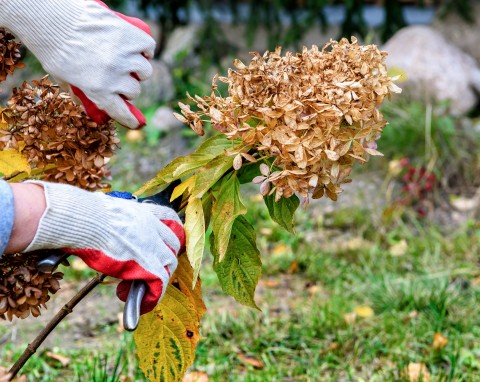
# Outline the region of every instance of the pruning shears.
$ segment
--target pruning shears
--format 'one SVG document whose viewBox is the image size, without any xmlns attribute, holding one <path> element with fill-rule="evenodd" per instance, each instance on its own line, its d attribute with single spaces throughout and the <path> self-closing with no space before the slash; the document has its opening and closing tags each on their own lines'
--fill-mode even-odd
<svg viewBox="0 0 480 382">
<path fill-rule="evenodd" d="M 142 280 L 133 280 L 128 296 L 125 303 L 123 315 L 123 324 L 126 331 L 134 331 L 138 325 L 140 317 L 140 309 L 142 301 L 147 291 L 148 285 Z M 178 211 L 180 199 L 176 202 L 171 203 L 170 198 L 174 188 L 177 186 L 178 182 L 173 182 L 164 190 L 154 195 L 144 198 L 137 199 L 138 202 L 143 203 L 151 203 L 170 207 L 177 211 Z M 57 267 L 63 262 L 65 261 L 70 254 L 60 251 L 56 251 L 54 252 L 49 252 L 49 255 L 37 261 L 37 268 L 42 272 L 49 273 L 54 272 Z"/>
</svg>

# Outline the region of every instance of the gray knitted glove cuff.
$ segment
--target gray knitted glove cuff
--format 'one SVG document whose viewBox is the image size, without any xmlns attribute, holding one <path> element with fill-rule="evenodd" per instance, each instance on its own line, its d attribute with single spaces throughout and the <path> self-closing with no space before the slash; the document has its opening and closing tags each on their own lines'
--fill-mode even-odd
<svg viewBox="0 0 480 382">
<path fill-rule="evenodd" d="M 26 181 L 30 183 L 39 185 L 44 188 L 47 207 L 42 217 L 34 239 L 27 248 L 25 252 L 48 248 L 84 248 L 86 243 L 90 243 L 89 248 L 101 248 L 110 244 L 100 232 L 109 228 L 111 218 L 105 212 L 102 200 L 106 195 L 86 191 L 67 185 L 36 181 Z"/>
</svg>

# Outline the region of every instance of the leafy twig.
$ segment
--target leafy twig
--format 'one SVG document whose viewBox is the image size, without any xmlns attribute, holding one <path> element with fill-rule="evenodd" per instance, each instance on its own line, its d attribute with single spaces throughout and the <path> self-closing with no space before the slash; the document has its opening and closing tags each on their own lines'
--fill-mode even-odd
<svg viewBox="0 0 480 382">
<path fill-rule="evenodd" d="M 41 332 L 37 336 L 32 343 L 28 345 L 20 357 L 10 369 L 9 371 L 10 381 L 11 381 L 44 341 L 47 337 L 66 316 L 72 312 L 74 307 L 82 300 L 98 285 L 108 276 L 104 274 L 97 274 L 94 278 L 89 281 L 69 302 L 65 304 L 59 312 L 55 315 Z"/>
</svg>

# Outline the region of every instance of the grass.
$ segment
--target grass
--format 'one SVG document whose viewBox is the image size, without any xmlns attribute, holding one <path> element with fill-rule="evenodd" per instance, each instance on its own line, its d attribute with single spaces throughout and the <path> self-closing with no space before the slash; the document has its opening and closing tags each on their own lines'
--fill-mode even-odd
<svg viewBox="0 0 480 382">
<path fill-rule="evenodd" d="M 351 219 L 346 219 L 341 211 L 330 219 L 320 219 L 308 230 L 322 230 L 329 238 L 329 244 L 306 240 L 303 227 L 297 227 L 297 237 L 281 231 L 266 219 L 259 223 L 259 230 L 265 234 L 258 242 L 264 256 L 264 275 L 256 296 L 261 312 L 242 307 L 223 294 L 211 269 L 211 259 L 207 257 L 203 268 L 205 297 L 209 310 L 202 324 L 203 339 L 199 345 L 193 369 L 207 372 L 212 381 L 409 381 L 403 370 L 412 362 L 425 364 L 434 381 L 480 381 L 480 320 L 480 289 L 478 259 L 480 243 L 480 224 L 471 222 L 447 234 L 427 222 L 418 222 L 417 226 L 398 221 L 389 228 L 387 234 L 378 233 L 360 211 L 352 211 Z M 144 380 L 136 367 L 135 350 L 131 335 L 117 332 L 115 324 L 94 328 L 93 335 L 106 338 L 101 349 L 91 350 L 87 347 L 47 349 L 72 358 L 67 368 L 63 368 L 43 351 L 31 360 L 24 371 L 31 381 L 97 381 Z M 22 349 L 6 344 L 0 351 L 1 364 L 8 364 Z M 356 307 L 371 306 L 375 315 L 351 321 L 348 316 Z M 400 238 L 406 242 L 408 248 L 402 256 L 393 256 L 388 249 Z M 342 231 L 363 233 L 362 241 L 352 240 L 350 247 L 343 242 Z M 433 337 L 437 332 L 448 338 L 448 344 L 442 349 L 433 349 Z M 262 362 L 263 367 L 256 368 L 241 360 L 242 354 Z M 252 202 L 255 217 L 265 213 L 256 202 Z M 311 226 L 312 219 L 304 219 Z"/>
<path fill-rule="evenodd" d="M 435 381 L 479 381 L 479 347 L 476 341 L 480 330 L 478 322 L 480 289 L 478 285 L 478 238 L 480 227 L 471 223 L 447 235 L 441 235 L 438 228 L 424 222 L 422 232 L 403 226 L 393 228 L 407 242 L 408 250 L 403 256 L 394 257 L 389 252 L 389 238 L 378 235 L 364 248 L 347 250 L 339 243 L 340 251 L 299 241 L 295 252 L 265 256 L 266 278 L 278 278 L 280 285 L 260 295 L 262 313 L 238 308 L 207 318 L 204 328 L 205 339 L 199 347 L 195 367 L 209 372 L 212 381 L 236 380 L 241 381 L 306 381 L 371 380 L 403 381 L 403 369 L 411 362 L 425 363 Z M 373 317 L 357 318 L 353 324 L 344 318 L 362 304 L 371 307 L 375 313 Z M 250 355 L 264 362 L 264 368 L 257 370 L 243 364 L 237 353 Z M 433 337 L 436 331 L 449 339 L 446 348 L 436 350 L 432 347 Z M 300 273 L 288 274 L 287 261 L 298 261 Z M 465 237 L 477 237 L 466 246 Z"/>
<path fill-rule="evenodd" d="M 295 236 L 272 224 L 257 197 L 246 198 L 250 220 L 255 223 L 264 266 L 262 281 L 257 290 L 256 299 L 261 311 L 244 308 L 223 293 L 212 269 L 212 256 L 205 256 L 202 272 L 205 299 L 208 311 L 202 323 L 202 336 L 192 369 L 207 372 L 211 381 L 413 381 L 405 370 L 413 363 L 425 364 L 432 381 L 480 381 L 480 266 L 480 223 L 470 220 L 455 228 L 440 227 L 407 211 L 382 218 L 386 214 L 368 205 L 369 193 L 360 186 L 356 197 L 363 200 L 353 205 L 322 203 L 311 206 L 308 211 L 298 210 Z M 79 324 L 66 322 L 61 332 L 52 334 L 53 340 L 32 358 L 23 370 L 29 381 L 81 381 L 124 382 L 145 380 L 138 368 L 132 334 L 118 332 L 115 311 L 88 330 L 88 334 L 77 339 L 69 337 L 69 328 Z M 466 139 L 463 130 L 452 130 L 453 119 L 447 116 L 426 119 L 427 108 L 412 103 L 388 110 L 390 124 L 379 143 L 380 149 L 386 152 L 386 160 L 364 170 L 385 174 L 388 160 L 396 159 L 400 153 L 424 163 L 440 152 L 449 157 L 449 166 L 459 164 L 463 181 L 478 169 L 478 139 Z M 36 333 L 19 333 L 17 340 L 11 341 L 16 325 L 0 323 L 0 343 L 6 334 L 10 340 L 0 347 L 0 365 L 9 366 Z M 91 276 L 91 271 L 69 269 L 67 279 L 75 283 L 82 283 Z M 47 350 L 71 358 L 66 368 L 47 355 Z M 352 312 L 363 306 L 372 308 L 374 315 L 353 318 Z M 434 333 L 439 333 L 449 341 L 443 349 L 433 347 Z M 146 149 L 142 144 L 126 144 L 123 154 L 137 148 L 144 154 Z M 119 176 L 130 188 L 135 190 L 139 180 Z M 444 162 L 437 157 L 435 170 L 440 171 Z M 91 313 L 80 309 L 73 316 Z M 430 129 L 426 120 L 433 121 Z"/>
</svg>

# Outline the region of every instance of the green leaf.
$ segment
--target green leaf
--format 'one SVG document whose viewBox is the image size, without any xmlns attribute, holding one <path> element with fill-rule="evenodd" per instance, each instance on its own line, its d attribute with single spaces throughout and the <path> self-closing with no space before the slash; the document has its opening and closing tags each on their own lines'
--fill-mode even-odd
<svg viewBox="0 0 480 382">
<path fill-rule="evenodd" d="M 293 223 L 295 211 L 296 211 L 300 204 L 300 202 L 297 196 L 293 195 L 289 198 L 281 197 L 279 201 L 275 202 L 275 195 L 268 195 L 264 196 L 264 200 L 269 212 L 271 219 L 291 233 L 294 233 L 294 228 Z"/>
<path fill-rule="evenodd" d="M 175 200 L 176 199 L 181 196 L 194 185 L 196 178 L 197 175 L 194 175 L 188 178 L 177 186 L 175 188 L 172 193 L 170 200 L 171 201 Z"/>
<path fill-rule="evenodd" d="M 237 172 L 237 174 L 240 184 L 243 184 L 251 182 L 255 177 L 261 175 L 259 168 L 259 167 L 262 162 L 258 161 L 255 163 L 244 164 Z"/>
<path fill-rule="evenodd" d="M 231 149 L 238 141 L 233 141 L 226 138 L 223 134 L 219 134 L 207 139 L 199 146 L 195 152 L 195 154 L 200 154 L 208 157 L 212 159 L 222 153 L 226 150 Z"/>
<path fill-rule="evenodd" d="M 184 156 L 178 157 L 157 173 L 155 177 L 143 185 L 135 194 L 140 195 L 146 193 L 152 193 L 158 190 L 161 186 L 172 182 L 194 172 L 202 167 L 221 154 L 227 149 L 232 148 L 233 142 L 227 139 L 222 135 L 216 135 L 203 142 L 194 153 Z"/>
<path fill-rule="evenodd" d="M 215 199 L 211 191 L 207 195 L 202 198 L 203 209 L 204 213 L 205 221 L 205 227 L 207 228 L 210 224 L 212 212 L 212 207 Z"/>
<path fill-rule="evenodd" d="M 194 186 L 191 192 L 192 196 L 200 198 L 230 169 L 233 165 L 234 155 L 228 155 L 222 154 L 217 157 L 211 161 L 199 172 Z"/>
<path fill-rule="evenodd" d="M 205 222 L 202 202 L 200 198 L 193 198 L 190 199 L 185 212 L 185 223 L 184 227 L 186 235 L 186 249 L 188 258 L 194 270 L 193 283 L 195 284 L 200 270 L 205 244 Z"/>
<path fill-rule="evenodd" d="M 213 204 L 212 215 L 212 227 L 215 240 L 214 244 L 219 256 L 219 262 L 223 261 L 229 242 L 232 231 L 232 227 L 235 220 L 238 216 L 243 215 L 248 211 L 240 199 L 240 184 L 236 174 L 231 174 L 233 175 L 224 178 L 221 183 L 217 193 L 218 194 L 216 202 Z"/>
<path fill-rule="evenodd" d="M 256 236 L 254 228 L 243 216 L 239 216 L 233 224 L 231 236 L 224 260 L 220 262 L 218 252 L 216 251 L 213 233 L 210 238 L 211 251 L 214 256 L 214 268 L 224 292 L 229 294 L 242 304 L 259 309 L 254 300 L 255 289 L 261 276 L 262 267 L 259 252 L 256 245 Z"/>
</svg>

